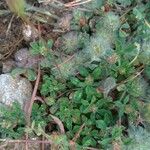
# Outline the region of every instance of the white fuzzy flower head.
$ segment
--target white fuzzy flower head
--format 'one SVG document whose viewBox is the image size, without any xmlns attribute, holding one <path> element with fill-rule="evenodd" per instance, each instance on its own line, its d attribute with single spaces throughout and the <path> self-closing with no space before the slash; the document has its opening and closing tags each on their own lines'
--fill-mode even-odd
<svg viewBox="0 0 150 150">
<path fill-rule="evenodd" d="M 105 16 L 103 21 L 105 26 L 106 27 L 111 30 L 114 31 L 118 29 L 120 25 L 120 23 L 119 16 L 114 14 L 115 13 L 109 12 L 111 13 L 107 13 L 106 16 Z"/>
<path fill-rule="evenodd" d="M 91 41 L 88 46 L 86 50 L 87 50 L 87 53 L 89 53 L 91 60 L 92 61 L 100 61 L 101 58 L 104 58 L 111 49 L 111 43 L 109 43 L 109 40 L 104 38 L 100 35 L 97 36 L 92 38 Z"/>
</svg>

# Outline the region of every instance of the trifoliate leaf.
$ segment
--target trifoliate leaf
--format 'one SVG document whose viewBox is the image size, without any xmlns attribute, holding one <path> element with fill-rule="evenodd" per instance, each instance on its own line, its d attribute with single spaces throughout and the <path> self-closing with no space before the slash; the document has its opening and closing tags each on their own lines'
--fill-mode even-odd
<svg viewBox="0 0 150 150">
<path fill-rule="evenodd" d="M 105 120 L 97 120 L 96 123 L 96 127 L 100 129 L 105 130 L 107 126 L 105 122 L 103 121 Z"/>
</svg>

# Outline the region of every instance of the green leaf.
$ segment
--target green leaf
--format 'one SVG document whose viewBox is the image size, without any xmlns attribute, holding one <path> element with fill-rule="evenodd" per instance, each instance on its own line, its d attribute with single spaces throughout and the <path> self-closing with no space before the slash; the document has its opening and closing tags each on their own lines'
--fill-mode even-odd
<svg viewBox="0 0 150 150">
<path fill-rule="evenodd" d="M 89 104 L 90 103 L 86 100 L 83 100 L 82 98 L 81 102 L 83 106 L 88 106 Z"/>
<path fill-rule="evenodd" d="M 30 46 L 31 46 L 30 51 L 32 55 L 35 55 L 40 54 L 40 48 L 38 42 L 34 42 L 36 41 L 32 42 L 31 41 Z"/>
<path fill-rule="evenodd" d="M 27 69 L 27 70 L 26 74 L 25 74 L 29 81 L 35 81 L 36 79 L 36 75 L 35 71 L 31 69 Z"/>
<path fill-rule="evenodd" d="M 96 127 L 100 129 L 105 130 L 107 126 L 105 122 L 103 121 L 105 120 L 97 120 L 96 123 Z"/>
<path fill-rule="evenodd" d="M 81 66 L 78 68 L 78 70 L 81 76 L 86 77 L 90 74 L 89 73 L 88 71 L 85 67 Z"/>
<path fill-rule="evenodd" d="M 100 143 L 104 146 L 108 145 L 111 141 L 111 138 L 104 138 Z"/>
<path fill-rule="evenodd" d="M 150 65 L 148 66 L 146 66 L 144 72 L 147 78 L 150 79 Z"/>
<path fill-rule="evenodd" d="M 129 95 L 128 95 L 124 98 L 123 103 L 126 104 L 129 102 Z"/>
<path fill-rule="evenodd" d="M 72 77 L 70 80 L 72 84 L 76 86 L 77 87 L 82 87 L 83 85 L 83 84 L 78 78 Z"/>
<path fill-rule="evenodd" d="M 123 130 L 122 126 L 117 126 L 113 128 L 111 134 L 112 134 L 112 138 L 115 139 L 121 136 L 122 136 L 122 130 Z"/>
<path fill-rule="evenodd" d="M 52 97 L 46 97 L 45 100 L 46 103 L 50 106 L 54 105 L 55 103 L 55 99 Z"/>
<path fill-rule="evenodd" d="M 139 10 L 136 6 L 133 10 L 133 13 L 138 20 L 140 20 L 144 18 L 143 14 L 140 10 L 140 8 Z"/>
<path fill-rule="evenodd" d="M 16 68 L 12 70 L 11 75 L 13 76 L 17 76 L 23 74 L 25 74 L 26 70 L 27 69 L 21 68 Z"/>
<path fill-rule="evenodd" d="M 82 95 L 82 90 L 78 91 L 75 92 L 73 97 L 74 101 L 74 102 L 79 103 L 81 103 L 81 99 L 83 94 Z"/>
<path fill-rule="evenodd" d="M 52 39 L 49 39 L 47 43 L 48 48 L 51 49 L 53 47 L 53 43 L 54 43 Z"/>
<path fill-rule="evenodd" d="M 96 89 L 90 86 L 87 86 L 85 90 L 87 96 L 91 96 L 95 94 L 97 94 Z"/>
<path fill-rule="evenodd" d="M 50 61 L 49 58 L 48 60 L 46 56 L 40 63 L 41 67 L 44 68 L 50 68 L 52 65 L 52 61 Z"/>
<path fill-rule="evenodd" d="M 95 146 L 96 145 L 96 141 L 91 137 L 89 136 L 85 136 L 82 141 L 83 147 L 91 146 Z"/>
<path fill-rule="evenodd" d="M 97 69 L 96 67 L 92 73 L 93 78 L 95 79 L 99 79 L 101 77 L 102 71 L 100 67 L 97 67 Z"/>
</svg>

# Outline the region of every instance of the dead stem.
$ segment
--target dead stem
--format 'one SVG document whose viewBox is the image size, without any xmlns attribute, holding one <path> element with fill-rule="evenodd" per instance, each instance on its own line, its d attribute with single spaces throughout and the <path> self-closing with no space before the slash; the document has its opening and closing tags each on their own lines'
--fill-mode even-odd
<svg viewBox="0 0 150 150">
<path fill-rule="evenodd" d="M 85 126 L 85 122 L 84 124 L 82 124 L 78 132 L 77 132 L 72 140 L 74 142 L 76 142 L 79 137 L 81 132 Z"/>
<path fill-rule="evenodd" d="M 85 1 L 79 0 L 75 0 L 75 1 L 67 3 L 66 5 L 65 3 L 65 7 L 72 7 L 77 6 L 90 2 L 92 0 L 83 0 Z"/>
<path fill-rule="evenodd" d="M 41 150 L 45 150 L 45 143 L 41 143 Z M 46 140 L 45 139 L 44 135 L 43 137 L 42 135 L 42 141 Z"/>
<path fill-rule="evenodd" d="M 50 140 L 44 140 L 46 141 L 40 140 L 10 140 L 0 139 L 0 142 L 6 142 L 7 144 L 10 143 L 27 143 L 25 142 L 30 143 L 39 143 L 50 144 L 54 143 Z M 1 148 L 1 147 L 0 146 L 0 148 Z"/>
<path fill-rule="evenodd" d="M 39 82 L 40 82 L 41 72 L 40 65 L 38 68 L 38 73 L 34 88 L 31 99 L 27 112 L 27 117 L 26 115 L 27 119 L 26 117 L 27 121 L 27 126 L 30 126 L 31 121 L 30 120 L 31 115 L 32 111 L 32 107 L 35 99 L 38 88 Z"/>
<path fill-rule="evenodd" d="M 6 35 L 7 37 L 10 30 L 11 26 L 11 25 L 15 16 L 16 15 L 12 15 L 12 16 L 8 25 L 7 32 L 6 30 Z"/>
<path fill-rule="evenodd" d="M 62 134 L 66 133 L 65 132 L 64 126 L 60 119 L 52 115 L 50 115 L 53 119 L 55 123 L 59 126 L 60 130 L 60 133 Z"/>
<path fill-rule="evenodd" d="M 86 150 L 98 150 L 100 149 L 90 147 L 86 147 L 85 146 Z"/>
</svg>

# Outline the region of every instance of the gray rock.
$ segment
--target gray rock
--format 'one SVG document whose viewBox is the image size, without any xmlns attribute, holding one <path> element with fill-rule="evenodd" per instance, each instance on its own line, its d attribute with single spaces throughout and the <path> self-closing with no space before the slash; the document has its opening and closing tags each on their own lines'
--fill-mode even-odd
<svg viewBox="0 0 150 150">
<path fill-rule="evenodd" d="M 11 60 L 13 59 L 9 59 L 2 62 L 2 72 L 4 73 L 8 73 L 12 71 L 13 67 L 15 67 L 15 61 Z"/>
<path fill-rule="evenodd" d="M 11 106 L 14 101 L 18 101 L 21 105 L 21 106 L 23 109 L 25 105 L 29 100 L 30 102 L 32 91 L 32 86 L 30 82 L 26 79 L 22 77 L 13 77 L 9 74 L 3 74 L 1 75 L 0 76 L 0 103 L 1 103 L 7 106 Z"/>
<path fill-rule="evenodd" d="M 14 55 L 16 67 L 31 68 L 36 68 L 40 62 L 43 58 L 39 55 L 31 55 L 28 49 L 27 48 L 23 48 L 19 50 L 14 54 Z"/>
</svg>

